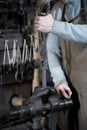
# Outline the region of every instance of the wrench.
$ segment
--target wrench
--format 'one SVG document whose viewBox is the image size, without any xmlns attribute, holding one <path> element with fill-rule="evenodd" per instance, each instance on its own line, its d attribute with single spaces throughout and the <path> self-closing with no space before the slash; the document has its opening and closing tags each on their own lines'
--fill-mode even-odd
<svg viewBox="0 0 87 130">
<path fill-rule="evenodd" d="M 8 45 L 9 40 L 5 40 L 4 52 L 4 56 L 3 65 L 6 65 L 6 54 L 7 52 L 8 60 L 9 65 L 11 65 L 11 61 L 9 52 Z"/>
<path fill-rule="evenodd" d="M 11 72 L 11 67 L 12 61 L 10 57 L 9 49 L 8 48 L 8 44 L 9 40 L 5 40 L 4 51 L 3 66 L 4 72 L 2 73 L 6 73 Z M 6 65 L 6 55 L 8 59 L 8 65 Z"/>
<path fill-rule="evenodd" d="M 16 62 L 16 52 L 17 54 L 16 49 L 16 44 L 18 41 L 19 40 L 14 40 L 13 51 L 12 63 L 13 67 L 15 66 Z"/>
<path fill-rule="evenodd" d="M 17 55 L 16 60 L 17 66 L 17 70 L 15 74 L 15 80 L 19 83 L 21 83 L 22 82 L 24 78 L 23 71 L 21 71 L 21 53 L 19 45 L 17 48 Z"/>
</svg>

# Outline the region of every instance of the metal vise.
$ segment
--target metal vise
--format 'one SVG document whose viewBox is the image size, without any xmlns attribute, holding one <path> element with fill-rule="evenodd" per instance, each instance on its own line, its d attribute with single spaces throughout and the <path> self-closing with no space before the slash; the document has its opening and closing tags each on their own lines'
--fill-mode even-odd
<svg viewBox="0 0 87 130">
<path fill-rule="evenodd" d="M 43 88 L 37 87 L 36 87 L 33 95 L 29 98 L 29 102 L 27 106 L 23 106 L 18 108 L 15 109 L 17 110 L 13 110 L 9 112 L 5 117 L 4 115 L 3 121 L 1 118 L 0 121 L 1 121 L 0 128 L 9 127 L 10 125 L 10 128 L 12 123 L 12 126 L 17 125 L 15 124 L 19 122 L 20 125 L 21 121 L 21 119 L 23 120 L 24 118 L 24 123 L 28 121 L 30 121 L 30 125 L 28 126 L 29 130 L 43 130 L 41 123 L 42 116 L 43 117 L 49 117 L 50 114 L 53 114 L 60 111 L 64 111 L 72 107 L 73 103 L 71 99 L 69 100 L 62 98 L 56 93 L 54 88 L 50 87 Z M 54 125 L 54 129 L 50 128 L 52 130 L 57 130 L 56 127 L 56 123 L 57 123 L 55 120 Z M 45 125 L 44 128 L 44 130 L 50 129 L 48 127 L 47 129 Z"/>
</svg>

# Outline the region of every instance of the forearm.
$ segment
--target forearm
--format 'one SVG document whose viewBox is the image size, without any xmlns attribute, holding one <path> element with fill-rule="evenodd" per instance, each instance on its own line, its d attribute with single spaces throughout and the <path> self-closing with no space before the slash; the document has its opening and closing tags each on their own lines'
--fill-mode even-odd
<svg viewBox="0 0 87 130">
<path fill-rule="evenodd" d="M 87 43 L 87 25 L 78 25 L 80 24 L 76 25 L 71 23 L 64 22 L 60 22 L 55 20 L 53 26 L 52 33 L 53 33 L 66 40 L 67 40 L 83 43 Z"/>
<path fill-rule="evenodd" d="M 49 68 L 51 73 L 52 79 L 53 77 L 53 81 L 55 85 L 56 86 L 57 86 L 61 83 L 63 83 L 61 82 L 67 83 L 66 80 L 64 73 L 62 69 L 61 62 L 60 58 L 61 59 L 60 51 L 59 46 L 58 42 L 59 43 L 57 35 L 55 35 L 51 33 L 49 33 L 47 39 L 47 53 Z"/>
</svg>

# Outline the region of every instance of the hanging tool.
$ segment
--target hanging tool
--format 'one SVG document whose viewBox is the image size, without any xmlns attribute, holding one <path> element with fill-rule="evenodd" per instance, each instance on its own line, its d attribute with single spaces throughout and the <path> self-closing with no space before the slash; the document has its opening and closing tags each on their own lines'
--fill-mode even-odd
<svg viewBox="0 0 87 130">
<path fill-rule="evenodd" d="M 10 53 L 9 54 L 8 44 L 9 40 L 5 40 L 4 52 L 4 56 L 3 65 L 6 65 L 6 51 L 7 53 L 8 60 L 9 66 L 11 64 Z"/>
<path fill-rule="evenodd" d="M 16 58 L 17 56 L 16 53 L 17 55 L 16 48 L 17 45 L 15 44 L 19 41 L 18 40 L 14 40 L 13 48 L 13 52 L 12 61 L 12 65 L 14 69 L 16 62 Z"/>
<path fill-rule="evenodd" d="M 21 83 L 22 82 L 24 78 L 23 71 L 21 71 L 21 62 L 22 64 L 21 57 L 21 53 L 20 48 L 21 47 L 17 46 L 17 54 L 15 55 L 17 55 L 16 59 L 17 69 L 15 75 L 15 80 L 19 83 Z"/>
<path fill-rule="evenodd" d="M 27 48 L 29 48 L 27 44 L 26 43 L 26 47 L 25 56 L 25 62 L 26 64 L 29 60 L 29 49 Z"/>
<path fill-rule="evenodd" d="M 23 50 L 22 57 L 21 70 L 23 73 L 24 71 L 24 76 L 30 73 L 30 69 L 29 71 L 30 68 L 29 57 L 29 48 L 27 44 L 26 43 L 26 39 L 24 39 Z M 25 73 L 25 71 L 26 71 L 26 72 Z"/>
<path fill-rule="evenodd" d="M 29 35 L 30 39 L 30 44 L 29 57 L 29 62 L 31 63 L 33 56 L 31 55 L 36 55 L 35 54 L 35 50 L 33 38 L 33 35 Z M 36 60 L 36 57 L 34 56 L 35 58 Z"/>
<path fill-rule="evenodd" d="M 36 54 L 38 52 L 38 39 L 36 40 L 36 37 L 32 35 L 30 35 L 30 54 L 29 54 L 29 62 L 32 63 L 33 68 L 37 68 L 38 67 L 38 60 L 39 60 Z M 37 37 L 37 38 L 39 38 Z M 36 46 L 36 47 L 35 47 Z"/>
<path fill-rule="evenodd" d="M 26 39 L 24 39 L 23 50 L 22 60 L 22 64 L 26 63 L 25 62 L 25 58 L 26 48 Z"/>
<path fill-rule="evenodd" d="M 2 73 L 7 73 L 11 71 L 11 67 L 12 61 L 10 57 L 10 55 L 8 45 L 9 40 L 5 40 L 4 51 L 3 66 L 3 68 L 4 72 Z M 6 63 L 7 60 L 8 58 L 8 63 Z M 5 58 L 7 57 L 7 59 Z"/>
</svg>

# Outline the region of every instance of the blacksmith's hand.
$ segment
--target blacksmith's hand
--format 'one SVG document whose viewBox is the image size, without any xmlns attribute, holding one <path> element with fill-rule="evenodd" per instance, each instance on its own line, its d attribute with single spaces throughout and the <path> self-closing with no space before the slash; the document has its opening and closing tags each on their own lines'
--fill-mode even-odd
<svg viewBox="0 0 87 130">
<path fill-rule="evenodd" d="M 59 94 L 63 96 L 68 99 L 70 99 L 72 94 L 72 93 L 69 87 L 66 83 L 62 83 L 57 86 L 55 88 L 58 93 Z"/>
<path fill-rule="evenodd" d="M 52 32 L 52 31 L 54 20 L 53 16 L 50 14 L 49 14 L 45 16 L 36 16 L 34 23 L 35 29 L 42 32 L 49 33 L 47 32 Z"/>
</svg>

